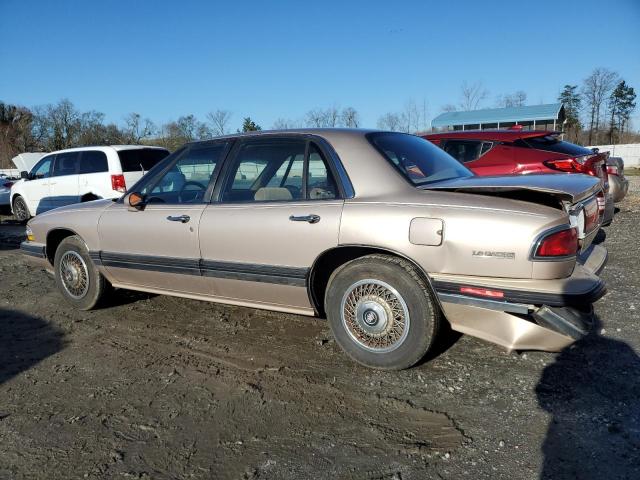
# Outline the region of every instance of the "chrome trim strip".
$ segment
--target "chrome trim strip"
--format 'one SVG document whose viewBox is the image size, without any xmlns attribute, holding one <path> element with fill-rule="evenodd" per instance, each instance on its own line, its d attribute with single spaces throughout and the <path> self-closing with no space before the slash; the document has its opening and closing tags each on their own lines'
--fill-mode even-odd
<svg viewBox="0 0 640 480">
<path fill-rule="evenodd" d="M 498 301 L 453 294 L 438 293 L 438 296 L 441 302 L 446 303 L 451 303 L 477 307 L 494 310 L 522 314 L 527 314 L 535 308 L 531 305 L 519 304 L 507 302 L 502 302 Z"/>
<path fill-rule="evenodd" d="M 181 258 L 93 251 L 88 254 L 94 263 L 108 267 L 132 269 L 220 278 L 257 282 L 306 287 L 309 269 L 302 267 L 274 266 L 270 265 L 218 261 L 190 258 Z"/>
</svg>

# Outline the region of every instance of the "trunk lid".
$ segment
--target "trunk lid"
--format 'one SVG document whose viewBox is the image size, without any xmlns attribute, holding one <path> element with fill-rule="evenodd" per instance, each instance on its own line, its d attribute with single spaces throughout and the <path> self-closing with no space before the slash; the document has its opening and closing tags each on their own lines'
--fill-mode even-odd
<svg viewBox="0 0 640 480">
<path fill-rule="evenodd" d="M 418 187 L 424 190 L 443 190 L 481 194 L 486 193 L 495 193 L 525 191 L 531 191 L 549 194 L 561 201 L 575 204 L 596 194 L 602 188 L 600 178 L 578 174 L 532 174 L 527 175 L 483 176 L 477 176 L 448 180 Z"/>
</svg>

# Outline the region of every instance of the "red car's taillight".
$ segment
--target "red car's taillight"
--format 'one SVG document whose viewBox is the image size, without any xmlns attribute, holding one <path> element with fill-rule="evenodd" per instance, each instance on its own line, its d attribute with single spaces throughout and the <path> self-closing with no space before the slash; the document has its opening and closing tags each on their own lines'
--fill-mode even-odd
<svg viewBox="0 0 640 480">
<path fill-rule="evenodd" d="M 541 239 L 536 249 L 535 256 L 537 258 L 562 257 L 575 255 L 578 250 L 578 234 L 576 228 L 570 228 L 550 233 Z"/>
<path fill-rule="evenodd" d="M 111 175 L 111 179 L 112 189 L 113 190 L 124 193 L 126 190 L 126 186 L 125 179 L 123 174 L 118 174 L 120 175 Z"/>
<path fill-rule="evenodd" d="M 582 173 L 602 178 L 604 177 L 602 165 L 602 160 L 598 159 L 598 155 L 586 155 L 584 156 L 543 161 L 543 163 L 548 167 L 555 170 L 573 173 Z"/>
</svg>

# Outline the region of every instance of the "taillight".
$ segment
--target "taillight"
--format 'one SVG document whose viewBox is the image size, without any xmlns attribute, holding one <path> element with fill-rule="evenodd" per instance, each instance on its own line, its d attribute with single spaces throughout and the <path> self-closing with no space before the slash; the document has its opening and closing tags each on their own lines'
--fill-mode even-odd
<svg viewBox="0 0 640 480">
<path fill-rule="evenodd" d="M 571 228 L 553 232 L 547 235 L 540 240 L 536 249 L 534 257 L 537 258 L 547 258 L 571 256 L 576 254 L 578 250 L 578 234 L 576 228 Z"/>
<path fill-rule="evenodd" d="M 582 173 L 602 178 L 603 176 L 602 161 L 595 161 L 599 157 L 596 155 L 586 155 L 577 157 L 543 161 L 543 164 L 550 168 L 555 170 L 573 173 Z"/>
<path fill-rule="evenodd" d="M 613 165 L 607 165 L 607 173 L 613 175 L 619 175 L 619 171 L 617 166 Z"/>
<path fill-rule="evenodd" d="M 126 186 L 125 179 L 123 174 L 118 174 L 120 175 L 111 175 L 111 179 L 112 189 L 113 190 L 124 193 L 126 190 Z"/>
</svg>

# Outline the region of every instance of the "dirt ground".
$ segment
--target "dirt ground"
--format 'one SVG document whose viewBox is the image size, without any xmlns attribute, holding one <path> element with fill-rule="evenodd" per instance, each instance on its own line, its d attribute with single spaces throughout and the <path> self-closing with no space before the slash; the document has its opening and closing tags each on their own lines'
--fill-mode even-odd
<svg viewBox="0 0 640 480">
<path fill-rule="evenodd" d="M 417 367 L 403 372 L 379 372 L 352 363 L 333 342 L 327 323 L 323 320 L 167 297 L 118 291 L 108 308 L 90 312 L 74 311 L 64 303 L 48 273 L 26 265 L 17 248 L 24 230 L 3 217 L 0 226 L 0 478 L 236 479 L 327 478 L 382 479 L 497 479 L 567 478 L 595 479 L 640 478 L 640 332 L 640 270 L 640 177 L 634 177 L 632 189 L 605 235 L 611 258 L 603 274 L 610 291 L 595 307 L 601 324 L 597 331 L 559 354 L 535 352 L 506 354 L 497 347 L 466 336 L 443 338 L 442 353 Z"/>
</svg>

